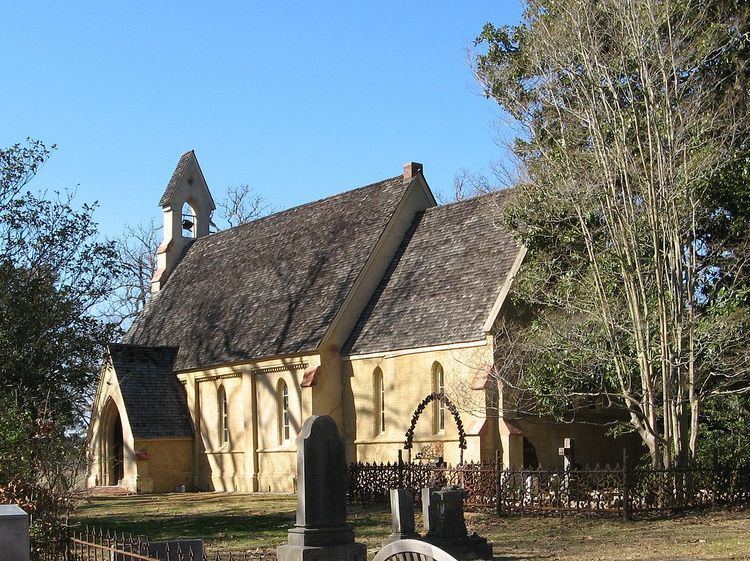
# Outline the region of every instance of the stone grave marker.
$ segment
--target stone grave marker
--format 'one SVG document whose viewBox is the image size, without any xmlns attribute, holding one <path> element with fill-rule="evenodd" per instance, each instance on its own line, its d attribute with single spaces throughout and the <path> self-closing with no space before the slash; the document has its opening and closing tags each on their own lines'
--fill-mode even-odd
<svg viewBox="0 0 750 561">
<path fill-rule="evenodd" d="M 335 422 L 330 416 L 311 416 L 305 421 L 296 440 L 297 458 L 298 505 L 295 524 L 288 532 L 288 543 L 277 548 L 277 561 L 366 561 L 366 545 L 354 542 L 354 532 L 346 522 L 346 501 L 344 448 Z"/>
<path fill-rule="evenodd" d="M 427 488 L 423 489 L 422 495 L 423 515 L 427 532 L 423 540 L 442 549 L 459 560 L 488 559 L 493 559 L 492 545 L 484 538 L 475 533 L 469 535 L 465 523 L 463 504 L 467 494 L 461 487 L 450 486 L 439 490 Z"/>
<path fill-rule="evenodd" d="M 0 505 L 0 558 L 4 561 L 29 561 L 30 555 L 29 530 L 29 519 L 28 514 L 17 505 L 13 504 Z"/>
<path fill-rule="evenodd" d="M 405 489 L 392 489 L 390 492 L 390 500 L 392 520 L 392 531 L 386 540 L 383 541 L 383 545 L 402 539 L 419 539 L 420 537 L 415 528 L 414 501 L 411 492 Z"/>
<path fill-rule="evenodd" d="M 434 530 L 434 525 L 436 522 L 436 503 L 432 498 L 433 493 L 437 492 L 440 489 L 433 487 L 427 487 L 422 489 L 421 494 L 421 498 L 423 517 L 423 524 L 424 532 L 427 534 Z"/>
</svg>

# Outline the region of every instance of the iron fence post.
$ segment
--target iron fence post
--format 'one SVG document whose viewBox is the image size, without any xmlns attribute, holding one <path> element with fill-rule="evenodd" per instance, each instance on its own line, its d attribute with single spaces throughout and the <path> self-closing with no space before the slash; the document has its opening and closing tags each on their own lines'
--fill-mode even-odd
<svg viewBox="0 0 750 561">
<path fill-rule="evenodd" d="M 404 486 L 404 482 L 403 471 L 404 467 L 402 450 L 400 448 L 398 451 L 398 488 L 403 490 Z"/>
<path fill-rule="evenodd" d="M 495 462 L 496 504 L 496 512 L 497 516 L 503 516 L 502 503 L 502 499 L 503 495 L 502 490 L 502 450 L 498 449 L 495 455 Z"/>
</svg>

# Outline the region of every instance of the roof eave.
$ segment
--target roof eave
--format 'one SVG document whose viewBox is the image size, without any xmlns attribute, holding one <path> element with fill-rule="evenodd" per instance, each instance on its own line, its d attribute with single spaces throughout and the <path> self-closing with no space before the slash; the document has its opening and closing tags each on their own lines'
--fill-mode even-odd
<svg viewBox="0 0 750 561">
<path fill-rule="evenodd" d="M 521 246 L 512 266 L 501 287 L 497 297 L 493 305 L 483 326 L 483 331 L 487 334 L 491 332 L 499 315 L 516 275 L 519 270 L 527 252 L 526 246 Z"/>
<path fill-rule="evenodd" d="M 342 356 L 342 360 L 360 360 L 376 358 L 389 358 L 412 354 L 439 351 L 447 351 L 478 347 L 486 345 L 488 341 L 483 337 L 479 336 L 477 337 L 462 341 L 413 347 L 405 347 L 397 349 L 393 349 L 352 353 Z"/>
<path fill-rule="evenodd" d="M 409 198 L 409 190 L 413 185 L 422 190 L 428 201 L 434 206 L 438 205 L 422 173 L 420 173 L 407 182 L 407 186 L 402 195 L 388 222 L 383 229 L 365 264 L 359 272 L 345 299 L 329 325 L 320 341 L 317 351 L 322 353 L 324 349 L 329 348 L 345 315 L 357 292 L 374 263 L 380 258 L 382 247 Z M 351 330 L 356 326 L 357 320 L 355 320 L 354 324 L 340 340 L 343 347 L 351 334 Z M 375 284 L 375 291 L 388 267 L 381 272 L 381 278 Z M 372 291 L 364 300 L 366 306 L 372 296 Z M 364 308 L 357 314 L 357 318 L 363 313 Z M 397 247 L 402 241 L 398 241 Z M 394 258 L 390 257 L 389 262 Z"/>
</svg>

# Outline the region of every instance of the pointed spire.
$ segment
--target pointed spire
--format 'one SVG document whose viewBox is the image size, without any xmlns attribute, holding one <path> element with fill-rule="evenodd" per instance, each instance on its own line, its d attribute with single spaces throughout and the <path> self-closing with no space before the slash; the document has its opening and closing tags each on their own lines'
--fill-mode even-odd
<svg viewBox="0 0 750 561">
<path fill-rule="evenodd" d="M 157 269 L 152 280 L 152 293 L 156 293 L 163 287 L 172 271 L 179 261 L 188 245 L 195 239 L 208 235 L 211 216 L 216 207 L 194 151 L 190 150 L 181 156 L 164 193 L 160 201 L 164 216 L 163 240 L 157 251 Z M 183 216 L 183 208 L 187 214 Z"/>
</svg>

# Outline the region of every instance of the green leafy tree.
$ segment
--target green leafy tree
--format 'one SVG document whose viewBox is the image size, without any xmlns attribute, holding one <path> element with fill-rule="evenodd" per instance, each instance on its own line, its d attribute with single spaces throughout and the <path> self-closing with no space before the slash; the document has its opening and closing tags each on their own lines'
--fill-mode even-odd
<svg viewBox="0 0 750 561">
<path fill-rule="evenodd" d="M 0 478 L 0 503 L 5 504 L 11 503 L 18 504 L 30 515 L 32 547 L 35 552 L 48 546 L 51 540 L 67 522 L 70 513 L 75 505 L 74 485 L 75 479 L 85 464 L 85 457 L 82 453 L 83 442 L 81 438 L 72 435 L 64 436 L 59 433 L 58 426 L 45 415 L 43 410 L 33 414 L 20 408 L 18 402 L 7 396 L 0 396 Z"/>
<path fill-rule="evenodd" d="M 476 70 L 487 95 L 495 99 L 519 129 L 513 148 L 520 179 L 507 219 L 529 251 L 511 296 L 519 313 L 518 322 L 498 328 L 501 381 L 520 410 L 571 419 L 593 403 L 621 409 L 648 448 L 653 466 L 689 465 L 697 459 L 700 411 L 714 400 L 748 392 L 750 327 L 748 281 L 750 185 L 748 178 L 748 6 L 738 1 L 588 0 L 528 0 L 521 25 L 500 28 L 487 24 L 477 41 Z"/>
<path fill-rule="evenodd" d="M 72 194 L 49 196 L 25 189 L 52 150 L 37 140 L 0 149 L 0 496 L 3 501 L 20 502 L 30 510 L 37 530 L 51 527 L 69 507 L 74 461 L 68 462 L 64 458 L 82 458 L 81 432 L 84 427 L 106 342 L 114 336 L 116 327 L 99 319 L 97 313 L 107 296 L 118 273 L 117 256 L 112 244 L 98 243 L 91 205 L 74 206 Z"/>
<path fill-rule="evenodd" d="M 746 466 L 750 465 L 750 407 L 750 395 L 731 395 L 707 401 L 703 409 L 701 423 L 702 437 L 697 451 L 699 463 L 705 466 L 712 466 L 716 464 L 723 466 Z"/>
</svg>

